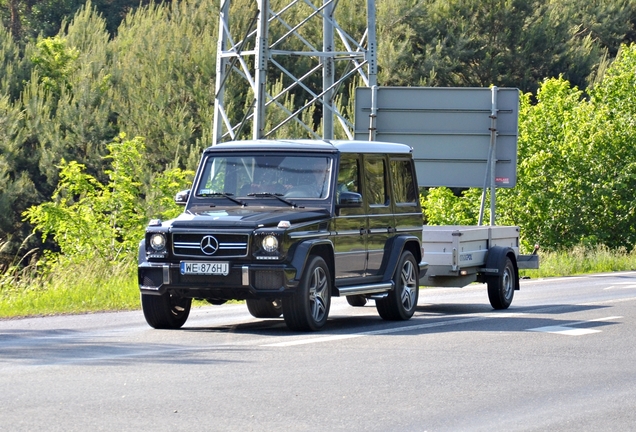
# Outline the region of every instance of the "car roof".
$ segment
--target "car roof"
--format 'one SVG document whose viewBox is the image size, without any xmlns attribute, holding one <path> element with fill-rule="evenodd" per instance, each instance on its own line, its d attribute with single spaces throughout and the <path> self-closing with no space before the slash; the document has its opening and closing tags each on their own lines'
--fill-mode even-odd
<svg viewBox="0 0 636 432">
<path fill-rule="evenodd" d="M 237 151 L 252 151 L 256 150 L 281 151 L 304 151 L 353 153 L 406 154 L 412 153 L 412 148 L 405 144 L 381 142 L 377 141 L 373 142 L 357 140 L 320 140 L 298 139 L 281 139 L 277 140 L 256 140 L 234 141 L 221 143 L 207 148 L 205 152 L 212 152 L 228 150 Z"/>
</svg>

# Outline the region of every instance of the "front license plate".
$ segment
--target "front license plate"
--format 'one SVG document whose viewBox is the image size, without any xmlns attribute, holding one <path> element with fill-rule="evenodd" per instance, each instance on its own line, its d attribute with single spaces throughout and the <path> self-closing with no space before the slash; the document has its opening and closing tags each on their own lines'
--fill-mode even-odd
<svg viewBox="0 0 636 432">
<path fill-rule="evenodd" d="M 180 261 L 180 273 L 183 275 L 220 275 L 227 276 L 229 272 L 229 262 L 198 262 Z"/>
</svg>

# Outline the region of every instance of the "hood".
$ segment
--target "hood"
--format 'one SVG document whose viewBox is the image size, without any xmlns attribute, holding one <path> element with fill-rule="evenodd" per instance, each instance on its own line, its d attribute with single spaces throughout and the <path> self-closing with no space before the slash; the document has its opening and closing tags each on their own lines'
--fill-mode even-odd
<svg viewBox="0 0 636 432">
<path fill-rule="evenodd" d="M 282 220 L 288 221 L 293 224 L 311 220 L 315 221 L 321 218 L 329 217 L 329 213 L 326 209 L 316 208 L 299 209 L 266 207 L 245 207 L 241 208 L 215 208 L 200 212 L 194 213 L 183 213 L 175 219 L 164 223 L 176 228 L 212 228 L 229 227 L 250 228 L 276 226 Z"/>
</svg>

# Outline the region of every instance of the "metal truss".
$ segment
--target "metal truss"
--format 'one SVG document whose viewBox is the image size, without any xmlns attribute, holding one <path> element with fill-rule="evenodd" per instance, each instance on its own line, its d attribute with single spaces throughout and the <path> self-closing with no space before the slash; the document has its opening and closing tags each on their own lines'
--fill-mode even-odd
<svg viewBox="0 0 636 432">
<path fill-rule="evenodd" d="M 375 21 L 375 0 L 367 0 L 367 12 L 366 29 L 355 38 L 351 35 L 336 22 L 338 0 L 324 0 L 319 6 L 311 0 L 294 0 L 273 10 L 269 0 L 255 0 L 253 11 L 233 10 L 230 0 L 221 0 L 219 34 L 217 50 L 213 144 L 244 138 L 247 133 L 246 126 L 251 125 L 253 139 L 273 137 L 276 132 L 289 122 L 297 122 L 308 137 L 321 138 L 316 129 L 318 123 L 322 124 L 322 138 L 330 139 L 334 138 L 334 124 L 339 124 L 347 138 L 353 139 L 353 123 L 339 112 L 335 104 L 335 97 L 358 76 L 365 86 L 375 86 L 377 75 Z M 237 94 L 244 95 L 245 106 L 225 106 L 231 92 L 235 99 Z M 301 61 L 304 69 L 301 75 L 296 75 L 289 69 L 292 61 Z M 321 116 L 310 123 L 306 121 L 310 107 Z M 238 23 L 231 27 L 231 14 L 239 15 Z M 269 109 L 277 109 L 277 116 L 266 117 Z M 292 94 L 295 102 L 291 107 L 289 101 Z M 319 36 L 322 27 L 322 41 L 314 39 Z M 279 85 L 269 82 L 274 76 Z"/>
</svg>

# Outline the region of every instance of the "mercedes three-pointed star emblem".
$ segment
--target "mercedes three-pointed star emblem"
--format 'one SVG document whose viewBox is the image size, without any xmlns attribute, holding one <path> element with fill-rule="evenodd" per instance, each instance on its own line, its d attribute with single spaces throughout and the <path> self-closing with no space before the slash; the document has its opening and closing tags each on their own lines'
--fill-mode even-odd
<svg viewBox="0 0 636 432">
<path fill-rule="evenodd" d="M 207 255 L 213 255 L 218 249 L 219 245 L 217 240 L 214 236 L 208 235 L 202 238 L 200 243 L 200 247 L 203 253 Z"/>
</svg>

